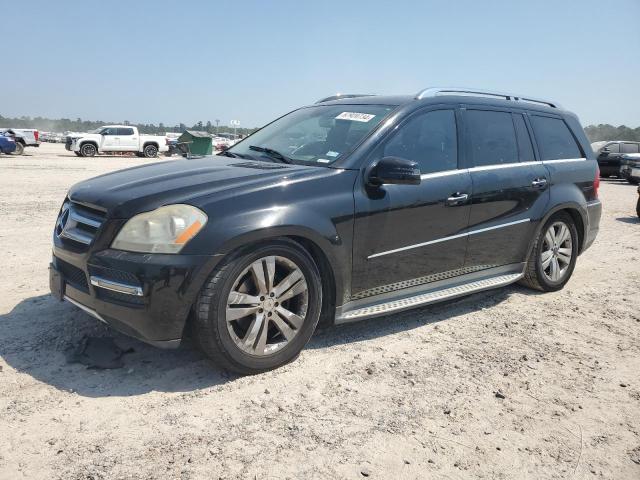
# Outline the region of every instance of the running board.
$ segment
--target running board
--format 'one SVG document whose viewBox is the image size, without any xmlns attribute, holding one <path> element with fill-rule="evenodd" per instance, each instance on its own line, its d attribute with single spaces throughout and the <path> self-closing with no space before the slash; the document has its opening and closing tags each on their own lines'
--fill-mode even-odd
<svg viewBox="0 0 640 480">
<path fill-rule="evenodd" d="M 337 324 L 352 322 L 372 317 L 386 315 L 405 310 L 463 296 L 482 291 L 507 285 L 515 282 L 521 279 L 525 273 L 513 273 L 488 278 L 459 285 L 440 289 L 412 296 L 344 311 L 337 316 L 335 322 Z"/>
</svg>

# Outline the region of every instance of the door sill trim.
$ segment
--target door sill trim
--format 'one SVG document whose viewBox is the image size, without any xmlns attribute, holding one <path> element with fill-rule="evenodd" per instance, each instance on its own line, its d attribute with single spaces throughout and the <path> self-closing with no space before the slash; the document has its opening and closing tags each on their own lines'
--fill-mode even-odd
<svg viewBox="0 0 640 480">
<path fill-rule="evenodd" d="M 370 304 L 365 306 L 352 308 L 339 307 L 334 324 L 342 324 L 394 313 L 471 294 L 486 290 L 505 286 L 516 282 L 524 276 L 524 271 L 503 274 L 442 287 L 433 289 L 433 286 L 425 285 L 427 291 L 408 296 Z"/>
</svg>

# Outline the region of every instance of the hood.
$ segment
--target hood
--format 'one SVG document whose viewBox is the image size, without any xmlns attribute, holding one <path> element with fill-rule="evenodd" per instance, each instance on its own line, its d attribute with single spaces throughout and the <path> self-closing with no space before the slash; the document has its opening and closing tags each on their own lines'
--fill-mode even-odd
<svg viewBox="0 0 640 480">
<path fill-rule="evenodd" d="M 69 192 L 69 198 L 74 201 L 106 212 L 109 218 L 129 218 L 138 213 L 152 210 L 166 204 L 184 203 L 199 206 L 215 195 L 240 195 L 244 192 L 275 186 L 284 181 L 327 174 L 327 169 L 323 167 L 289 165 L 218 156 L 208 156 L 200 159 L 174 160 L 122 170 L 96 177 L 74 185 Z"/>
</svg>

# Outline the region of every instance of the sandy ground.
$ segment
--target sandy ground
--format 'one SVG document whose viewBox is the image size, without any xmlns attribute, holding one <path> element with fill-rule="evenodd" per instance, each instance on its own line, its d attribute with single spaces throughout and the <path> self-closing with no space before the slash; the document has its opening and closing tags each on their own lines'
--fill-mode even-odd
<svg viewBox="0 0 640 480">
<path fill-rule="evenodd" d="M 541 295 L 518 286 L 478 294 L 459 301 L 318 332 L 297 361 L 272 373 L 242 378 L 223 373 L 187 344 L 176 351 L 160 351 L 111 331 L 71 305 L 54 301 L 47 292 L 50 236 L 61 201 L 72 183 L 101 173 L 152 161 L 135 158 L 76 158 L 59 145 L 46 144 L 22 157 L 0 156 L 0 250 L 2 254 L 0 285 L 0 479 L 55 478 L 67 479 L 132 478 L 278 479 L 283 478 L 448 478 L 523 479 L 579 478 L 640 479 L 640 224 L 635 216 L 635 188 L 619 180 L 604 181 L 600 192 L 605 208 L 597 243 L 580 258 L 572 280 L 562 292 Z M 124 369 L 100 371 L 66 363 L 64 351 L 85 335 L 108 335 L 136 351 L 126 356 Z"/>
</svg>

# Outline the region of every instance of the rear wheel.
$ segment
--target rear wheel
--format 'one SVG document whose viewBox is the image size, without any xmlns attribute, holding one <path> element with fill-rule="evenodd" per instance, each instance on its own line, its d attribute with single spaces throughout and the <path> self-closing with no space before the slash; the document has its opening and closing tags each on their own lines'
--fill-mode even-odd
<svg viewBox="0 0 640 480">
<path fill-rule="evenodd" d="M 80 149 L 81 155 L 84 157 L 92 157 L 96 155 L 97 151 L 96 145 L 89 143 L 86 144 L 83 144 Z"/>
<path fill-rule="evenodd" d="M 570 215 L 565 212 L 559 212 L 551 217 L 545 224 L 536 238 L 534 248 L 528 261 L 524 277 L 521 283 L 532 288 L 543 291 L 556 291 L 562 289 L 570 278 L 574 269 L 578 253 L 578 238 L 576 226 Z"/>
<path fill-rule="evenodd" d="M 152 144 L 149 144 L 144 147 L 143 153 L 146 158 L 152 158 L 157 157 L 158 151 L 158 147 Z"/>
<path fill-rule="evenodd" d="M 23 155 L 24 151 L 24 145 L 20 142 L 16 142 L 16 148 L 13 154 L 18 155 Z"/>
<path fill-rule="evenodd" d="M 196 304 L 194 327 L 197 342 L 205 353 L 222 367 L 244 374 L 255 374 L 276 368 L 294 360 L 313 334 L 320 316 L 322 288 L 318 269 L 309 254 L 295 242 L 283 239 L 273 241 L 255 248 L 245 250 L 223 263 L 208 280 L 200 294 Z"/>
</svg>

